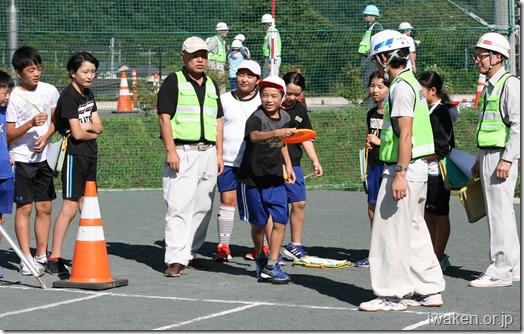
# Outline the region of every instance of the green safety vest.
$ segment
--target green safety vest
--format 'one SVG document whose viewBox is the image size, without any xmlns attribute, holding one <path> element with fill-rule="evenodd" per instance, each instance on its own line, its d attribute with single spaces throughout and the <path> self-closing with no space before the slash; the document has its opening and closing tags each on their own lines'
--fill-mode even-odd
<svg viewBox="0 0 524 334">
<path fill-rule="evenodd" d="M 434 154 L 434 142 L 428 106 L 421 87 L 411 71 L 404 71 L 391 82 L 391 87 L 397 81 L 403 80 L 411 86 L 415 94 L 414 114 L 412 128 L 412 152 L 411 159 L 414 159 Z M 379 157 L 381 161 L 388 163 L 395 163 L 398 159 L 398 152 L 399 136 L 398 121 L 392 120 L 390 114 L 391 106 L 391 102 L 388 98 L 384 105 L 385 110 L 383 118 L 383 123 L 380 137 L 381 139 Z"/>
<path fill-rule="evenodd" d="M 477 146 L 480 148 L 504 148 L 509 136 L 510 128 L 503 120 L 500 108 L 501 97 L 506 80 L 512 75 L 509 73 L 505 73 L 496 84 L 487 100 L 485 100 L 486 86 L 479 100 L 479 105 L 482 108 L 478 116 L 479 121 L 476 130 Z"/>
<path fill-rule="evenodd" d="M 371 45 L 371 39 L 373 28 L 378 22 L 375 21 L 368 29 L 364 35 L 359 45 L 358 51 L 360 54 L 367 55 L 367 53 L 370 49 Z"/>
<path fill-rule="evenodd" d="M 219 52 L 215 53 L 210 52 L 209 55 L 209 60 L 219 62 L 226 62 L 227 58 L 226 48 L 224 43 L 222 43 L 221 39 L 217 34 L 213 37 L 215 38 L 217 43 L 218 51 Z"/>
<path fill-rule="evenodd" d="M 189 83 L 182 71 L 176 72 L 178 83 L 178 100 L 176 112 L 170 122 L 172 127 L 173 138 L 176 140 L 197 141 L 201 139 L 201 122 L 204 121 L 204 139 L 210 142 L 216 142 L 217 126 L 218 98 L 215 86 L 212 80 L 208 78 L 206 82 L 206 92 L 203 106 L 201 106 L 195 90 L 190 82 Z"/>
<path fill-rule="evenodd" d="M 276 39 L 276 44 L 275 57 L 277 57 L 281 56 L 281 41 L 280 36 L 277 29 L 276 28 L 273 30 L 268 30 L 264 39 L 263 50 L 263 55 L 265 58 L 269 58 L 271 54 L 270 51 L 270 41 L 271 33 L 276 32 L 278 37 Z"/>
</svg>

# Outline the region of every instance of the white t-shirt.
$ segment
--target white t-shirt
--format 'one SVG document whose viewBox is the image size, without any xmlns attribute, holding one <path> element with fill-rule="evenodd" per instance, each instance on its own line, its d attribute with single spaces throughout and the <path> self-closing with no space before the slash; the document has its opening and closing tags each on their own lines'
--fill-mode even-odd
<svg viewBox="0 0 524 334">
<path fill-rule="evenodd" d="M 47 145 L 41 153 L 35 153 L 33 150 L 36 140 L 46 133 L 49 129 L 51 121 L 51 110 L 56 108 L 59 95 L 58 90 L 53 86 L 47 83 L 39 82 L 35 91 L 27 91 L 17 87 L 12 91 L 6 111 L 6 122 L 11 123 L 15 123 L 15 127 L 18 128 L 35 117 L 39 112 L 48 113 L 48 119 L 44 125 L 31 127 L 24 135 L 10 142 L 10 152 L 15 161 L 21 162 L 32 163 L 41 162 L 47 160 Z"/>
<path fill-rule="evenodd" d="M 409 45 L 409 49 L 410 53 L 415 53 L 416 51 L 416 46 L 413 38 L 410 36 L 405 35 L 405 37 L 407 40 Z M 408 69 L 412 69 L 412 65 L 411 60 L 408 56 L 408 60 L 406 68 Z"/>
<path fill-rule="evenodd" d="M 412 88 L 407 82 L 400 80 L 390 86 L 386 100 L 390 97 L 392 101 L 391 118 L 398 117 L 414 117 L 414 112 L 413 107 L 415 103 L 415 96 Z M 428 165 L 426 159 L 422 158 L 421 159 L 417 159 L 409 164 L 407 173 L 406 174 L 406 180 L 414 182 L 426 182 L 428 178 Z M 395 175 L 395 165 L 386 165 L 384 171 L 384 175 Z"/>
<path fill-rule="evenodd" d="M 245 148 L 244 136 L 246 119 L 259 107 L 261 103 L 259 92 L 257 90 L 256 94 L 247 100 L 238 100 L 231 92 L 227 92 L 221 95 L 220 99 L 222 104 L 224 115 L 222 119 L 224 128 L 223 149 L 223 157 L 225 166 L 235 167 L 239 167 L 240 165 Z"/>
</svg>

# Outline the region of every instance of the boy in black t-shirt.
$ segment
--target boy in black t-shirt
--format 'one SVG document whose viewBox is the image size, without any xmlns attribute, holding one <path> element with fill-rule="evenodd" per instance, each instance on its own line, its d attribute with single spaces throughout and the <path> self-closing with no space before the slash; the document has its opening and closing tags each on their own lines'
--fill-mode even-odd
<svg viewBox="0 0 524 334">
<path fill-rule="evenodd" d="M 291 280 L 288 275 L 282 272 L 278 263 L 278 258 L 283 241 L 288 220 L 288 208 L 285 182 L 294 183 L 295 177 L 287 147 L 280 139 L 290 137 L 296 132 L 296 128 L 288 128 L 291 119 L 288 114 L 280 110 L 280 106 L 286 91 L 286 85 L 280 77 L 271 76 L 259 82 L 262 105 L 246 120 L 245 135 L 246 147 L 241 164 L 237 173 L 237 179 L 241 183 L 241 195 L 238 197 L 244 200 L 239 206 L 239 212 L 242 220 L 249 221 L 252 227 L 252 237 L 256 251 L 257 279 L 262 280 L 268 280 L 274 283 L 286 283 Z M 273 221 L 273 227 L 268 229 L 270 251 L 269 260 L 263 251 L 263 241 L 264 231 L 270 217 Z"/>
</svg>

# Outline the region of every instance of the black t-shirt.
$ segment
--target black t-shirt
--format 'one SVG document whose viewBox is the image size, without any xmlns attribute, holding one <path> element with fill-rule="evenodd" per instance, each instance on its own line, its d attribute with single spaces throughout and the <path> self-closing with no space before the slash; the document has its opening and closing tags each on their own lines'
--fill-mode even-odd
<svg viewBox="0 0 524 334">
<path fill-rule="evenodd" d="M 57 130 L 61 135 L 65 135 L 66 131 L 71 129 L 69 119 L 78 119 L 80 123 L 92 123 L 91 115 L 97 111 L 97 106 L 92 91 L 86 87 L 84 91 L 84 95 L 80 94 L 71 83 L 63 91 L 57 103 L 56 112 L 56 124 Z M 68 139 L 67 153 L 73 155 L 79 155 L 93 158 L 97 158 L 98 148 L 96 139 L 84 141 L 75 140 L 71 134 Z"/>
<path fill-rule="evenodd" d="M 378 113 L 378 107 L 374 107 L 368 111 L 366 121 L 367 122 L 368 134 L 374 134 L 380 138 L 381 129 L 382 129 L 383 118 L 383 114 Z M 379 158 L 380 146 L 375 146 L 374 148 L 368 151 L 368 166 L 379 165 L 383 163 Z"/>
<path fill-rule="evenodd" d="M 169 114 L 173 118 L 176 112 L 178 101 L 178 81 L 176 73 L 171 73 L 164 81 L 158 92 L 157 99 L 157 114 Z M 191 83 L 196 93 L 201 106 L 203 106 L 206 92 L 206 84 L 207 80 L 213 80 L 204 74 L 203 75 L 203 80 L 202 85 L 200 85 L 190 77 L 185 67 L 183 67 L 182 71 L 187 81 Z M 216 94 L 218 98 L 217 103 L 218 108 L 217 113 L 217 119 L 224 117 L 223 109 L 220 100 L 220 95 L 218 86 L 214 80 L 213 82 L 216 89 Z M 204 136 L 203 121 L 201 127 L 201 137 L 199 141 L 206 142 Z M 177 139 L 176 142 L 185 143 L 189 143 L 189 142 Z"/>
<path fill-rule="evenodd" d="M 307 113 L 308 112 L 306 108 L 303 104 L 297 102 L 293 106 L 289 107 L 282 106 L 282 109 L 286 111 L 289 115 L 291 119 L 290 122 L 289 127 L 292 128 L 296 127 L 298 129 L 312 129 L 311 123 Z M 291 160 L 293 166 L 300 166 L 300 164 L 303 153 L 301 144 L 288 144 L 288 148 Z"/>
<path fill-rule="evenodd" d="M 237 180 L 248 185 L 265 188 L 270 186 L 282 184 L 284 182 L 283 175 L 283 165 L 284 161 L 281 149 L 285 144 L 278 139 L 270 139 L 264 142 L 254 143 L 250 140 L 250 134 L 255 131 L 265 132 L 282 128 L 289 127 L 290 117 L 286 112 L 279 110 L 279 118 L 270 118 L 260 106 L 246 121 L 244 142 L 246 142 L 246 148 L 243 155 L 242 161 L 236 176 Z"/>
</svg>

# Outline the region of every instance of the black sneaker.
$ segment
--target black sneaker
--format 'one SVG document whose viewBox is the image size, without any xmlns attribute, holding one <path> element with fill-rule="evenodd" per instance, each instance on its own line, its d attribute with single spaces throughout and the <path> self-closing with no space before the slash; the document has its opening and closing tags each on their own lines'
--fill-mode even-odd
<svg viewBox="0 0 524 334">
<path fill-rule="evenodd" d="M 62 258 L 59 258 L 55 260 L 48 260 L 46 270 L 46 272 L 52 275 L 68 275 L 69 273 L 68 269 L 65 267 L 64 262 Z"/>
</svg>

